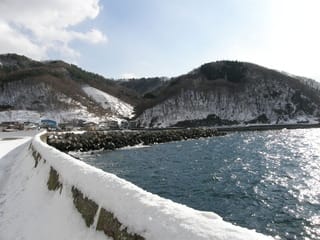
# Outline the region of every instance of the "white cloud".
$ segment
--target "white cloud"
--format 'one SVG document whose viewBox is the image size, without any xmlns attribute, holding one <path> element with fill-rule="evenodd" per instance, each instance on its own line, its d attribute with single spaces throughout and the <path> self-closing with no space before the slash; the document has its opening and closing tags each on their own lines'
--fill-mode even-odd
<svg viewBox="0 0 320 240">
<path fill-rule="evenodd" d="M 0 40 L 0 53 L 14 52 L 24 54 L 30 57 L 38 59 L 46 58 L 49 51 L 60 53 L 61 57 L 74 58 L 81 54 L 70 46 L 70 43 L 75 40 L 79 40 L 93 44 L 104 42 L 108 39 L 100 30 L 94 28 L 88 31 L 84 32 L 72 30 L 71 28 L 84 21 L 96 18 L 100 11 L 99 0 L 45 0 L 30 0 L 26 1 L 20 0 L 2 0 L 0 3 L 0 35 L 2 36 Z"/>
<path fill-rule="evenodd" d="M 74 32 L 74 38 L 76 38 L 93 43 L 94 44 L 101 42 L 103 42 L 107 40 L 106 36 L 98 30 L 96 29 L 91 29 L 91 30 L 85 33 L 82 33 Z"/>
<path fill-rule="evenodd" d="M 35 57 L 33 58 L 39 59 L 45 55 L 45 48 L 35 44 L 29 39 L 25 36 L 19 32 L 11 28 L 7 23 L 0 21 L 0 33 L 2 37 L 0 39 L 0 53 L 14 52 L 21 53 L 26 54 L 24 55 Z"/>
</svg>

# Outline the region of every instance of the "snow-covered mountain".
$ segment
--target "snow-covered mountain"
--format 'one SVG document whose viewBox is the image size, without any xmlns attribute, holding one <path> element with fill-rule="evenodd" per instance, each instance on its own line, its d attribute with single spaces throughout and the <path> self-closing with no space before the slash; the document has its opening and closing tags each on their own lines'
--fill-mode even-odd
<svg viewBox="0 0 320 240">
<path fill-rule="evenodd" d="M 171 79 L 170 83 L 155 92 L 149 94 L 153 94 L 153 98 L 147 100 L 137 108 L 139 113 L 136 120 L 140 126 L 149 127 L 188 126 L 200 126 L 233 124 L 256 123 L 289 123 L 318 121 L 320 110 L 319 106 L 320 100 L 320 94 L 319 89 L 313 80 L 312 85 L 308 83 L 301 78 L 287 75 L 279 72 L 248 63 L 225 61 L 220 61 L 206 64 L 185 75 Z"/>
<path fill-rule="evenodd" d="M 76 119 L 99 122 L 109 119 L 117 120 L 125 118 L 129 118 L 133 116 L 133 107 L 130 103 L 134 103 L 138 97 L 128 89 L 117 84 L 112 80 L 106 79 L 101 76 L 87 72 L 73 65 L 60 61 L 53 61 L 39 62 L 14 54 L 0 55 L 0 122 L 5 121 L 39 121 L 40 117 L 52 118 L 60 122 L 64 122 Z"/>
<path fill-rule="evenodd" d="M 126 80 L 115 80 L 107 79 L 99 75 L 85 71 L 74 65 L 59 61 L 38 62 L 15 54 L 0 55 L 0 121 L 20 120 L 33 121 L 42 117 L 50 117 L 62 122 L 74 119 L 82 119 L 96 122 L 111 119 L 117 120 L 133 118 L 140 127 L 197 126 L 207 126 L 255 123 L 281 123 L 318 122 L 320 115 L 320 84 L 313 80 L 265 68 L 254 64 L 234 61 L 220 61 L 205 64 L 184 75 L 172 78 L 146 78 Z"/>
</svg>

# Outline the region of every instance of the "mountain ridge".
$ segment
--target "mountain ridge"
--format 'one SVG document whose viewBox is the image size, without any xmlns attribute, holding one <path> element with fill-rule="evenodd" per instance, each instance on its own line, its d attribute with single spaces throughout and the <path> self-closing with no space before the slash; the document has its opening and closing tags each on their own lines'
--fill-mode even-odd
<svg viewBox="0 0 320 240">
<path fill-rule="evenodd" d="M 130 102 L 134 104 L 139 98 L 134 92 L 117 84 L 112 80 L 103 77 L 83 70 L 75 65 L 66 63 L 62 61 L 52 61 L 38 62 L 20 55 L 14 54 L 0 55 L 0 108 L 2 115 L 4 110 L 20 111 L 23 110 L 36 112 L 43 116 L 54 117 L 53 113 L 66 112 L 59 116 L 55 116 L 60 121 L 68 121 L 74 118 L 83 118 L 88 120 L 101 121 L 109 119 L 122 119 L 124 116 L 110 108 L 103 106 L 83 90 L 84 85 L 89 85 L 110 95 L 115 96 L 125 103 Z M 79 114 L 70 114 L 67 112 L 79 112 Z M 12 120 L 7 117 L 3 116 L 7 120 Z"/>
<path fill-rule="evenodd" d="M 40 62 L 15 54 L 0 55 L 0 122 L 2 113 L 10 111 L 34 111 L 43 114 L 49 113 L 70 112 L 60 117 L 61 121 L 88 116 L 87 120 L 103 121 L 109 119 L 119 120 L 132 118 L 139 127 L 200 126 L 210 126 L 235 124 L 270 123 L 283 123 L 307 121 L 318 121 L 319 117 L 320 94 L 320 84 L 314 80 L 270 69 L 251 63 L 235 61 L 217 61 L 204 64 L 183 75 L 177 77 L 167 78 L 160 77 L 125 80 L 107 79 L 100 75 L 88 72 L 72 64 L 57 60 Z M 70 114 L 78 110 L 79 114 Z"/>
<path fill-rule="evenodd" d="M 157 92 L 152 92 L 152 98 L 137 106 L 137 117 L 138 125 L 145 127 L 154 127 L 181 126 L 198 126 L 199 123 L 193 120 L 204 120 L 210 118 L 207 125 L 224 125 L 221 123 L 235 124 L 258 123 L 284 123 L 292 121 L 317 121 L 319 114 L 319 107 L 320 101 L 318 85 L 312 80 L 313 87 L 309 86 L 306 82 L 300 78 L 286 75 L 274 70 L 262 67 L 256 64 L 233 61 L 219 61 L 205 64 L 184 75 L 179 76 L 170 80 L 168 84 Z M 192 125 L 190 121 L 195 122 Z"/>
</svg>

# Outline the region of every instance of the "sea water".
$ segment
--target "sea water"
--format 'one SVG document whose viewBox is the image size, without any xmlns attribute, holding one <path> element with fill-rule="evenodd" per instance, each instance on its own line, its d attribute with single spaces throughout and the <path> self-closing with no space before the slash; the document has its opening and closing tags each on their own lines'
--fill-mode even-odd
<svg viewBox="0 0 320 240">
<path fill-rule="evenodd" d="M 240 226 L 248 228 L 283 239 L 320 239 L 320 129 L 309 129 L 307 130 L 294 130 L 230 133 L 226 136 L 153 145 L 148 147 L 129 148 L 112 151 L 105 151 L 93 154 L 81 154 L 80 158 L 90 164 L 127 180 L 150 192 L 196 209 L 215 212 L 228 221 Z"/>
</svg>

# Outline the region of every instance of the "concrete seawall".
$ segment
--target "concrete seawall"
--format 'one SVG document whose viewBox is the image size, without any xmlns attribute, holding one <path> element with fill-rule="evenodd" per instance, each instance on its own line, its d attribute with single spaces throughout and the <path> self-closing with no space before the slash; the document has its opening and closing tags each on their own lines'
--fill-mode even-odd
<svg viewBox="0 0 320 240">
<path fill-rule="evenodd" d="M 45 145 L 41 144 L 47 142 L 48 133 L 43 135 L 37 136 L 30 145 L 29 148 L 34 160 L 34 168 L 37 168 L 41 164 L 50 164 L 50 170 L 47 182 L 47 187 L 49 191 L 56 191 L 61 194 L 62 188 L 70 188 L 75 209 L 76 209 L 88 228 L 94 227 L 97 231 L 102 231 L 106 236 L 111 237 L 116 240 L 120 239 L 135 240 L 141 240 L 146 239 L 140 235 L 135 233 L 122 223 L 119 220 L 113 213 L 97 203 L 99 201 L 91 199 L 91 198 L 82 192 L 82 188 L 77 185 L 71 183 L 70 179 L 66 178 L 67 174 L 62 176 L 61 172 L 63 172 L 59 167 L 60 163 L 56 162 L 54 164 L 50 161 L 51 157 L 46 157 L 46 155 L 42 150 L 42 155 L 40 152 Z M 68 159 L 62 159 L 66 157 L 62 152 L 61 155 L 56 152 L 55 153 L 60 156 L 62 161 L 68 161 Z M 77 164 L 70 163 L 74 169 Z M 92 169 L 88 166 L 88 170 Z M 78 172 L 81 174 L 82 170 Z"/>
<path fill-rule="evenodd" d="M 6 240 L 17 239 L 33 240 L 80 239 L 96 240 L 111 239 L 130 239 L 171 240 L 212 239 L 216 240 L 225 239 L 272 239 L 272 238 L 224 221 L 216 213 L 199 211 L 152 194 L 114 175 L 91 166 L 70 156 L 47 144 L 48 134 L 38 134 L 30 143 L 26 143 L 13 150 L 1 158 L 2 172 L 6 172 L 3 179 L 0 195 L 0 239 Z M 157 140 L 158 134 L 147 135 L 148 141 L 176 140 L 174 136 L 165 135 Z M 288 128 L 301 128 L 320 127 L 316 125 L 299 125 L 297 126 L 277 126 L 277 129 Z M 260 125 L 258 129 L 222 128 L 222 132 L 229 131 L 262 130 Z M 129 143 L 125 141 L 116 141 L 117 146 Z M 263 130 L 269 130 L 271 126 L 267 126 Z M 72 138 L 78 135 L 71 133 Z M 153 133 L 156 130 L 148 130 Z"/>
<path fill-rule="evenodd" d="M 37 135 L 28 148 L 34 162 L 33 167 L 37 171 L 41 171 L 43 165 L 49 170 L 46 182 L 48 192 L 55 192 L 55 195 L 59 195 L 63 192 L 71 196 L 74 208 L 78 215 L 89 229 L 95 229 L 114 239 L 162 239 L 245 239 L 272 239 L 254 231 L 239 227 L 223 221 L 221 217 L 213 213 L 198 211 L 147 192 L 132 184 L 114 175 L 102 171 L 72 157 L 46 144 L 47 134 L 43 135 Z"/>
</svg>

